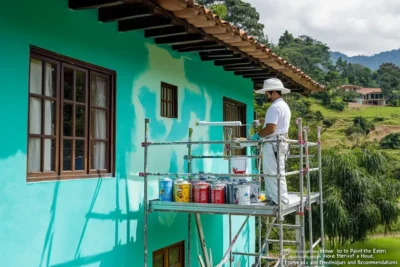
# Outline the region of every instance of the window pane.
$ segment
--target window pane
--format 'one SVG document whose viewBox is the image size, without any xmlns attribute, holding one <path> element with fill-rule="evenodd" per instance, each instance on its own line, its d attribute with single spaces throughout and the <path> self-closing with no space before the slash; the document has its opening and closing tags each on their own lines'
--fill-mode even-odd
<svg viewBox="0 0 400 267">
<path fill-rule="evenodd" d="M 76 101 L 84 103 L 85 101 L 85 93 L 86 81 L 85 79 L 86 75 L 85 73 L 80 71 L 76 71 Z"/>
<path fill-rule="evenodd" d="M 29 128 L 30 128 L 29 132 L 32 134 L 41 134 L 41 110 L 41 106 L 42 100 L 39 98 L 31 97 L 30 99 L 30 103 L 29 122 Z"/>
<path fill-rule="evenodd" d="M 155 256 L 154 257 L 153 262 L 153 266 L 156 267 L 166 267 L 168 266 L 164 266 L 164 254 L 159 254 Z"/>
<path fill-rule="evenodd" d="M 101 139 L 105 139 L 107 138 L 106 131 L 106 111 L 97 109 L 92 109 L 91 114 L 91 136 L 92 138 Z"/>
<path fill-rule="evenodd" d="M 172 109 L 172 103 L 167 103 L 167 109 L 168 107 L 167 111 L 167 115 L 168 117 L 172 117 L 173 116 Z"/>
<path fill-rule="evenodd" d="M 170 88 L 168 88 L 167 93 L 168 91 L 168 96 L 167 97 L 169 101 L 170 101 L 174 100 L 172 98 L 172 89 Z"/>
<path fill-rule="evenodd" d="M 84 163 L 85 141 L 83 140 L 76 140 L 75 143 L 75 170 L 84 170 Z"/>
<path fill-rule="evenodd" d="M 73 69 L 65 68 L 64 69 L 64 89 L 63 87 L 64 93 L 64 99 L 69 100 L 73 100 L 73 85 L 74 71 Z"/>
<path fill-rule="evenodd" d="M 64 120 L 63 122 L 64 136 L 72 136 L 72 132 L 73 114 L 73 105 L 71 104 L 64 104 L 63 116 Z"/>
<path fill-rule="evenodd" d="M 41 139 L 39 138 L 29 138 L 29 143 L 28 168 L 28 172 L 39 172 L 41 169 L 40 163 L 41 159 Z"/>
<path fill-rule="evenodd" d="M 46 63 L 46 67 L 45 84 L 45 95 L 48 96 L 52 97 L 56 97 L 56 93 L 57 75 L 57 65 L 48 63 Z"/>
<path fill-rule="evenodd" d="M 72 140 L 64 140 L 63 147 L 63 170 L 72 170 L 72 160 L 71 162 L 72 156 Z"/>
<path fill-rule="evenodd" d="M 38 94 L 42 94 L 42 61 L 34 58 L 31 58 L 30 67 L 30 92 L 33 93 Z"/>
<path fill-rule="evenodd" d="M 75 136 L 80 137 L 85 137 L 85 106 L 77 105 L 76 106 L 76 123 Z"/>
<path fill-rule="evenodd" d="M 180 252 L 179 254 L 180 247 L 176 247 L 169 249 L 169 258 L 168 260 L 169 266 L 173 266 L 180 263 Z"/>
<path fill-rule="evenodd" d="M 107 106 L 108 85 L 108 79 L 99 76 L 93 75 L 92 74 L 91 88 L 92 106 L 94 106 L 106 108 Z"/>
<path fill-rule="evenodd" d="M 97 142 L 92 142 L 91 154 L 91 169 L 106 169 L 106 142 L 96 141 Z"/>
<path fill-rule="evenodd" d="M 44 124 L 45 122 L 44 129 L 44 134 L 47 135 L 55 135 L 55 126 L 56 118 L 55 114 L 56 110 L 56 102 L 54 101 L 45 100 L 44 120 Z"/>
<path fill-rule="evenodd" d="M 56 144 L 55 139 L 44 139 L 44 171 L 55 171 L 55 146 Z"/>
</svg>

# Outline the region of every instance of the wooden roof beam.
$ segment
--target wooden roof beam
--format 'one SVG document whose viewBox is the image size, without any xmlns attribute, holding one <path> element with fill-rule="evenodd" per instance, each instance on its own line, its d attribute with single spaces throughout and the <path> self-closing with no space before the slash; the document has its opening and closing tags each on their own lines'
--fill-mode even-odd
<svg viewBox="0 0 400 267">
<path fill-rule="evenodd" d="M 196 34 L 190 34 L 174 36 L 163 37 L 155 38 L 155 43 L 158 44 L 175 44 L 173 45 L 187 44 L 200 43 L 204 41 L 204 39 L 203 35 L 194 33 Z"/>
<path fill-rule="evenodd" d="M 254 63 L 248 59 L 236 59 L 234 60 L 216 60 L 214 63 L 214 65 L 219 66 L 225 66 L 242 65 L 250 65 Z"/>
<path fill-rule="evenodd" d="M 122 0 L 69 0 L 68 4 L 69 8 L 75 10 L 88 9 L 106 7 L 123 4 L 125 2 Z"/>
<path fill-rule="evenodd" d="M 154 29 L 146 30 L 145 33 L 145 37 L 148 38 L 157 38 L 173 36 L 187 34 L 187 30 L 186 27 L 182 26 L 168 26 L 170 27 L 165 27 Z"/>
<path fill-rule="evenodd" d="M 153 9 L 147 5 L 137 4 L 122 4 L 124 5 L 119 5 L 108 7 L 99 8 L 99 12 L 98 17 L 99 21 L 106 22 L 119 21 L 119 20 L 136 18 L 149 16 L 153 16 Z"/>
<path fill-rule="evenodd" d="M 172 26 L 172 20 L 167 17 L 158 16 L 155 16 L 151 17 L 144 17 L 132 19 L 124 20 L 118 22 L 118 30 L 121 32 L 136 30 L 162 28 L 168 26 Z"/>
</svg>

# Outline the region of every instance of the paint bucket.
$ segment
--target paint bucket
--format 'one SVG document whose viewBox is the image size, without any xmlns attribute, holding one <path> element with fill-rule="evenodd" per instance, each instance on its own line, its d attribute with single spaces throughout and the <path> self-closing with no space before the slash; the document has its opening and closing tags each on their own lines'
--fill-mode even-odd
<svg viewBox="0 0 400 267">
<path fill-rule="evenodd" d="M 182 179 L 176 179 L 174 183 L 174 198 L 176 202 L 190 202 L 190 184 L 186 181 Z"/>
<path fill-rule="evenodd" d="M 190 180 L 189 182 L 191 185 L 191 192 L 190 201 L 192 202 L 196 202 L 194 201 L 195 189 L 195 185 L 198 183 L 203 182 L 205 182 L 200 180 L 194 179 L 196 180 Z"/>
<path fill-rule="evenodd" d="M 159 180 L 159 200 L 162 201 L 172 201 L 173 199 L 173 182 L 170 178 L 166 177 Z"/>
<path fill-rule="evenodd" d="M 246 173 L 247 165 L 247 158 L 243 157 L 240 157 L 236 158 L 232 158 L 231 161 L 231 165 L 233 174 L 244 174 Z"/>
<path fill-rule="evenodd" d="M 225 187 L 223 183 L 215 183 L 210 186 L 211 190 L 211 203 L 218 204 L 224 204 L 225 202 Z"/>
<path fill-rule="evenodd" d="M 260 183 L 258 182 L 250 182 L 250 199 L 251 203 L 258 203 L 258 201 L 260 194 Z"/>
<path fill-rule="evenodd" d="M 250 184 L 241 184 L 237 186 L 236 196 L 237 204 L 242 205 L 248 205 L 251 203 L 250 200 Z"/>
<path fill-rule="evenodd" d="M 228 183 L 227 186 L 226 203 L 231 204 L 237 204 L 237 193 L 238 187 L 237 189 L 238 184 L 232 183 Z"/>
<path fill-rule="evenodd" d="M 195 184 L 194 195 L 194 202 L 199 203 L 209 203 L 209 194 L 210 194 L 209 190 L 210 184 L 206 183 L 201 181 Z"/>
</svg>

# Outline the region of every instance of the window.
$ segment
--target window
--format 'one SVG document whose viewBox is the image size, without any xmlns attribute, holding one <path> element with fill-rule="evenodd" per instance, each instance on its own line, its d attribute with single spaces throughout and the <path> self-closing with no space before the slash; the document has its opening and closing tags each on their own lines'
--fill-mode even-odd
<svg viewBox="0 0 400 267">
<path fill-rule="evenodd" d="M 113 175 L 114 160 L 114 131 L 115 127 L 114 116 L 114 109 L 115 93 L 114 88 L 115 72 L 72 59 L 35 47 L 31 47 L 29 75 L 28 159 L 27 164 L 28 180 L 58 179 L 111 176 Z"/>
<path fill-rule="evenodd" d="M 177 243 L 168 247 L 153 252 L 153 267 L 184 267 L 184 256 L 185 252 L 184 247 L 184 241 Z"/>
<path fill-rule="evenodd" d="M 223 100 L 223 121 L 240 121 L 244 124 L 246 124 L 246 105 L 243 103 L 224 97 Z M 241 126 L 229 127 L 232 128 L 232 138 L 247 137 L 247 133 L 246 131 L 247 127 Z M 233 155 L 245 155 L 247 150 L 243 149 L 233 149 L 232 152 Z M 226 140 L 227 138 L 227 131 L 228 127 L 224 127 L 224 134 Z"/>
<path fill-rule="evenodd" d="M 178 116 L 178 103 L 177 88 L 176 86 L 161 82 L 161 115 L 162 117 L 173 118 L 177 118 Z"/>
</svg>

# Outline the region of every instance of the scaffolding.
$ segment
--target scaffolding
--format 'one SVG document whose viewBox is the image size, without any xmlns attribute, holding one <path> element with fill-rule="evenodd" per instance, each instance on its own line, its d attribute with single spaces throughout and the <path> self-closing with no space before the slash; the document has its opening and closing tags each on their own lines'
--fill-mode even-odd
<svg viewBox="0 0 400 267">
<path fill-rule="evenodd" d="M 232 127 L 228 127 L 228 140 L 214 141 L 192 141 L 193 128 L 189 128 L 187 142 L 149 142 L 148 137 L 150 120 L 145 118 L 145 139 L 142 145 L 144 149 L 144 170 L 139 175 L 144 178 L 144 266 L 148 267 L 148 214 L 152 212 L 182 212 L 188 214 L 188 251 L 187 266 L 191 266 L 191 247 L 190 240 L 192 228 L 192 213 L 194 217 L 203 255 L 198 255 L 199 264 L 203 267 L 213 267 L 211 250 L 209 254 L 200 217 L 200 214 L 223 214 L 229 216 L 229 246 L 220 262 L 214 267 L 222 267 L 229 262 L 229 267 L 233 267 L 233 255 L 241 255 L 255 257 L 255 262 L 252 266 L 261 267 L 262 258 L 266 263 L 265 267 L 272 263 L 276 266 L 317 266 L 323 257 L 324 243 L 323 199 L 322 184 L 321 149 L 321 127 L 317 127 L 317 142 L 308 142 L 309 127 L 303 127 L 301 117 L 296 120 L 298 131 L 298 141 L 279 136 L 273 139 L 249 140 L 232 140 Z M 196 203 L 190 202 L 169 202 L 156 199 L 149 201 L 147 192 L 148 188 L 148 176 L 177 176 L 191 178 L 200 174 L 205 176 L 222 177 L 234 177 L 273 178 L 278 180 L 278 205 L 271 206 L 263 202 L 248 204 L 250 205 L 228 204 Z M 174 145 L 187 145 L 188 153 L 184 157 L 187 162 L 187 173 L 170 173 L 148 172 L 148 150 L 150 146 L 171 146 Z M 260 172 L 263 144 L 268 143 L 276 144 L 278 156 L 281 142 L 290 143 L 290 149 L 298 149 L 299 154 L 288 157 L 299 159 L 299 170 L 280 173 L 279 159 L 277 162 L 277 175 L 267 175 Z M 234 246 L 239 235 L 251 216 L 257 217 L 258 247 L 258 252 L 233 252 Z M 192 161 L 196 159 L 228 159 L 228 173 L 192 173 Z M 258 174 L 232 174 L 231 160 L 237 157 L 258 158 Z M 299 192 L 289 192 L 289 199 L 294 199 L 293 203 L 286 205 L 281 202 L 281 187 L 280 180 L 282 176 L 287 176 L 299 175 Z M 192 145 L 223 144 L 227 152 L 226 155 L 212 156 L 192 155 Z M 314 243 L 312 227 L 312 215 L 311 208 L 314 203 L 319 204 L 321 233 L 319 238 Z M 232 148 L 252 146 L 259 148 L 259 155 L 232 155 Z M 232 237 L 232 216 L 245 216 L 245 219 L 237 233 Z M 318 167 L 310 169 L 309 152 L 309 147 L 317 147 L 317 157 Z M 311 192 L 310 172 L 318 172 L 319 192 Z M 289 255 L 285 254 L 284 245 L 296 245 L 296 257 L 288 259 Z M 296 240 L 284 240 L 284 228 L 296 230 Z M 279 247 L 279 258 L 270 256 L 269 247 L 271 243 L 277 243 Z M 284 216 L 296 212 L 296 224 L 284 224 Z M 279 227 L 279 239 L 275 240 L 269 238 L 273 227 Z M 306 245 L 305 228 L 305 210 L 308 214 L 309 237 Z M 266 218 L 267 223 L 265 229 L 266 235 L 263 243 L 261 238 L 262 228 L 262 217 Z M 313 253 L 318 244 L 322 252 L 319 261 L 314 260 Z M 306 195 L 304 191 L 304 177 L 306 181 Z"/>
</svg>

